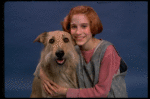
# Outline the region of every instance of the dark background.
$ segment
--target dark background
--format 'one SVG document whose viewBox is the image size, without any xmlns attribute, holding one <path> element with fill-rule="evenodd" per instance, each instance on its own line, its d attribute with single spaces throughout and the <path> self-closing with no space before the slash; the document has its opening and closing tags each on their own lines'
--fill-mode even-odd
<svg viewBox="0 0 150 99">
<path fill-rule="evenodd" d="M 101 1 L 72 2 L 66 1 L 61 2 L 61 1 L 42 2 L 36 1 L 17 1 L 15 2 L 5 2 L 4 7 L 4 82 L 5 86 L 4 89 L 5 93 L 5 97 L 29 97 L 31 93 L 32 86 L 33 74 L 40 58 L 40 53 L 43 47 L 43 45 L 39 43 L 33 43 L 33 40 L 41 33 L 45 31 L 49 31 L 62 30 L 61 24 L 60 23 L 69 12 L 71 8 L 80 5 L 87 5 L 93 7 L 99 16 L 102 22 L 104 29 L 101 34 L 96 35 L 96 38 L 107 40 L 113 43 L 120 55 L 125 61 L 128 66 L 128 70 L 127 74 L 125 78 L 127 88 L 128 96 L 131 97 L 148 97 L 148 36 L 148 2 L 114 1 L 111 2 Z"/>
</svg>

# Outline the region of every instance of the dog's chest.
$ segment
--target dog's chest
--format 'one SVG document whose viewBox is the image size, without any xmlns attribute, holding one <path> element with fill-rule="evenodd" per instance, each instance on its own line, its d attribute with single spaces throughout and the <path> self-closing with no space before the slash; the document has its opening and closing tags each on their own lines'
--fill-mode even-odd
<svg viewBox="0 0 150 99">
<path fill-rule="evenodd" d="M 61 86 L 68 88 L 72 88 L 74 86 L 71 84 L 75 82 L 73 81 L 72 81 L 70 77 L 69 78 L 67 74 L 67 76 L 63 74 L 59 75 L 60 76 L 56 79 L 54 79 L 54 82 Z"/>
</svg>

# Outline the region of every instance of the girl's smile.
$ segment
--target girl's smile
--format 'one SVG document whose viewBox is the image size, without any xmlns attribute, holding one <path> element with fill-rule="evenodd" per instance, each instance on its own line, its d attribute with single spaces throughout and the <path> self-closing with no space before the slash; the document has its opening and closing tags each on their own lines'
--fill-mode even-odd
<svg viewBox="0 0 150 99">
<path fill-rule="evenodd" d="M 74 37 L 76 41 L 81 41 L 86 37 L 84 36 L 76 36 Z"/>
</svg>

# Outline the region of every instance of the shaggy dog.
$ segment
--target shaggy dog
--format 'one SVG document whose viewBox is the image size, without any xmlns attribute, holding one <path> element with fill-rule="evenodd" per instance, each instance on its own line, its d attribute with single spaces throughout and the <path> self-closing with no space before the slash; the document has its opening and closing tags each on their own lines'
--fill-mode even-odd
<svg viewBox="0 0 150 99">
<path fill-rule="evenodd" d="M 42 67 L 43 70 L 49 79 L 61 86 L 68 88 L 77 88 L 76 68 L 76 67 L 79 61 L 79 57 L 74 47 L 75 43 L 72 38 L 70 34 L 66 32 L 62 31 L 53 31 L 51 32 L 45 32 L 39 35 L 34 41 L 35 42 L 39 42 L 44 44 L 44 48 L 41 53 L 41 57 L 38 65 L 41 65 L 37 67 Z M 31 97 L 48 97 L 48 95 L 44 90 L 41 84 L 41 79 L 35 76 L 34 80 L 33 80 Z"/>
</svg>

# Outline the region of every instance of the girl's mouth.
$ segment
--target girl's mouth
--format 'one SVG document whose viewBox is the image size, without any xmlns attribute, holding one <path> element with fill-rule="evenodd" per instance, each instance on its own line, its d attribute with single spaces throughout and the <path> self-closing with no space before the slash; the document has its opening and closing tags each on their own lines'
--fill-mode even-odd
<svg viewBox="0 0 150 99">
<path fill-rule="evenodd" d="M 80 41 L 81 41 L 86 37 L 84 36 L 85 37 L 78 36 L 80 37 L 75 37 L 75 40 Z"/>
</svg>

